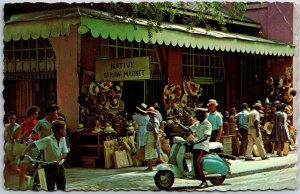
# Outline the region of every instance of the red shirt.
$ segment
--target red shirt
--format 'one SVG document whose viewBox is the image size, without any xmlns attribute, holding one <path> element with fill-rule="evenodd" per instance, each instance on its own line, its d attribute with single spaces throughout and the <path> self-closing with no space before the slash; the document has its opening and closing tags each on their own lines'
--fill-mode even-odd
<svg viewBox="0 0 300 194">
<path fill-rule="evenodd" d="M 37 123 L 37 120 L 33 120 L 32 122 L 28 122 L 26 119 L 25 121 L 21 123 L 21 127 L 22 125 L 23 132 L 25 132 L 29 134 L 31 134 L 32 132 L 32 130 Z M 39 134 L 37 133 L 33 133 L 32 138 L 34 139 L 32 140 L 38 140 L 39 138 Z"/>
</svg>

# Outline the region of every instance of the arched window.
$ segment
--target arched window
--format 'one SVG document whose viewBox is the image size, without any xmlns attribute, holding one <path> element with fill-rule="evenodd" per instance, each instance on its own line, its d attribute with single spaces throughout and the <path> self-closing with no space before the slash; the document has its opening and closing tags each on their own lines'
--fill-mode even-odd
<svg viewBox="0 0 300 194">
<path fill-rule="evenodd" d="M 7 80 L 28 79 L 40 79 L 55 78 L 56 76 L 55 58 L 55 54 L 53 49 L 48 39 L 30 39 L 28 40 L 12 41 L 4 43 L 4 71 L 5 79 Z"/>
</svg>

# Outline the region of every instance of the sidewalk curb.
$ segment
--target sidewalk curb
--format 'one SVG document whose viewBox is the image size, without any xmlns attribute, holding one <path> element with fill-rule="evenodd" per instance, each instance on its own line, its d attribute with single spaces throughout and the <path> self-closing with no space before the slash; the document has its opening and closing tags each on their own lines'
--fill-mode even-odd
<svg viewBox="0 0 300 194">
<path fill-rule="evenodd" d="M 295 167 L 296 165 L 296 163 L 290 163 L 292 164 L 287 164 L 283 165 L 275 166 L 270 167 L 261 169 L 250 170 L 236 173 L 232 172 L 232 174 L 227 178 L 235 178 L 240 176 L 244 176 L 253 174 L 267 172 L 277 170 L 289 168 Z"/>
</svg>

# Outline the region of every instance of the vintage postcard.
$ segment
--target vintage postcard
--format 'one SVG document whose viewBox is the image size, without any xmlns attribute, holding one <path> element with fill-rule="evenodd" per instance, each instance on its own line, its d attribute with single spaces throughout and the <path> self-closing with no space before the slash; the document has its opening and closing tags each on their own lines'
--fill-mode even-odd
<svg viewBox="0 0 300 194">
<path fill-rule="evenodd" d="M 3 6 L 3 99 L 4 117 L 3 136 L 3 191 L 10 191 L 169 191 L 253 191 L 288 190 L 297 192 L 298 185 L 297 168 L 298 90 L 298 19 L 299 5 L 291 1 L 280 2 L 226 1 L 150 1 L 48 2 L 4 1 Z"/>
</svg>

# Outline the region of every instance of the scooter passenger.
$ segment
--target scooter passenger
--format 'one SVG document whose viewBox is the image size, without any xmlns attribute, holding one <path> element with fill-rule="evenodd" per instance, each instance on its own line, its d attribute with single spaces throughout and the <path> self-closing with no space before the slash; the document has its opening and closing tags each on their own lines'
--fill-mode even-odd
<svg viewBox="0 0 300 194">
<path fill-rule="evenodd" d="M 193 142 L 188 143 L 194 145 L 192 153 L 193 153 L 193 167 L 195 171 L 195 178 L 202 181 L 202 182 L 199 186 L 199 188 L 207 188 L 208 186 L 206 179 L 204 175 L 202 167 L 200 162 L 202 157 L 209 152 L 209 141 L 211 136 L 212 130 L 212 126 L 210 122 L 206 119 L 207 117 L 207 109 L 202 108 L 198 108 L 197 107 L 195 116 L 197 120 L 194 124 L 189 127 L 186 127 L 179 123 L 178 122 L 175 117 L 174 122 L 176 123 L 182 128 L 187 131 L 191 131 L 195 133 L 195 138 Z"/>
</svg>

